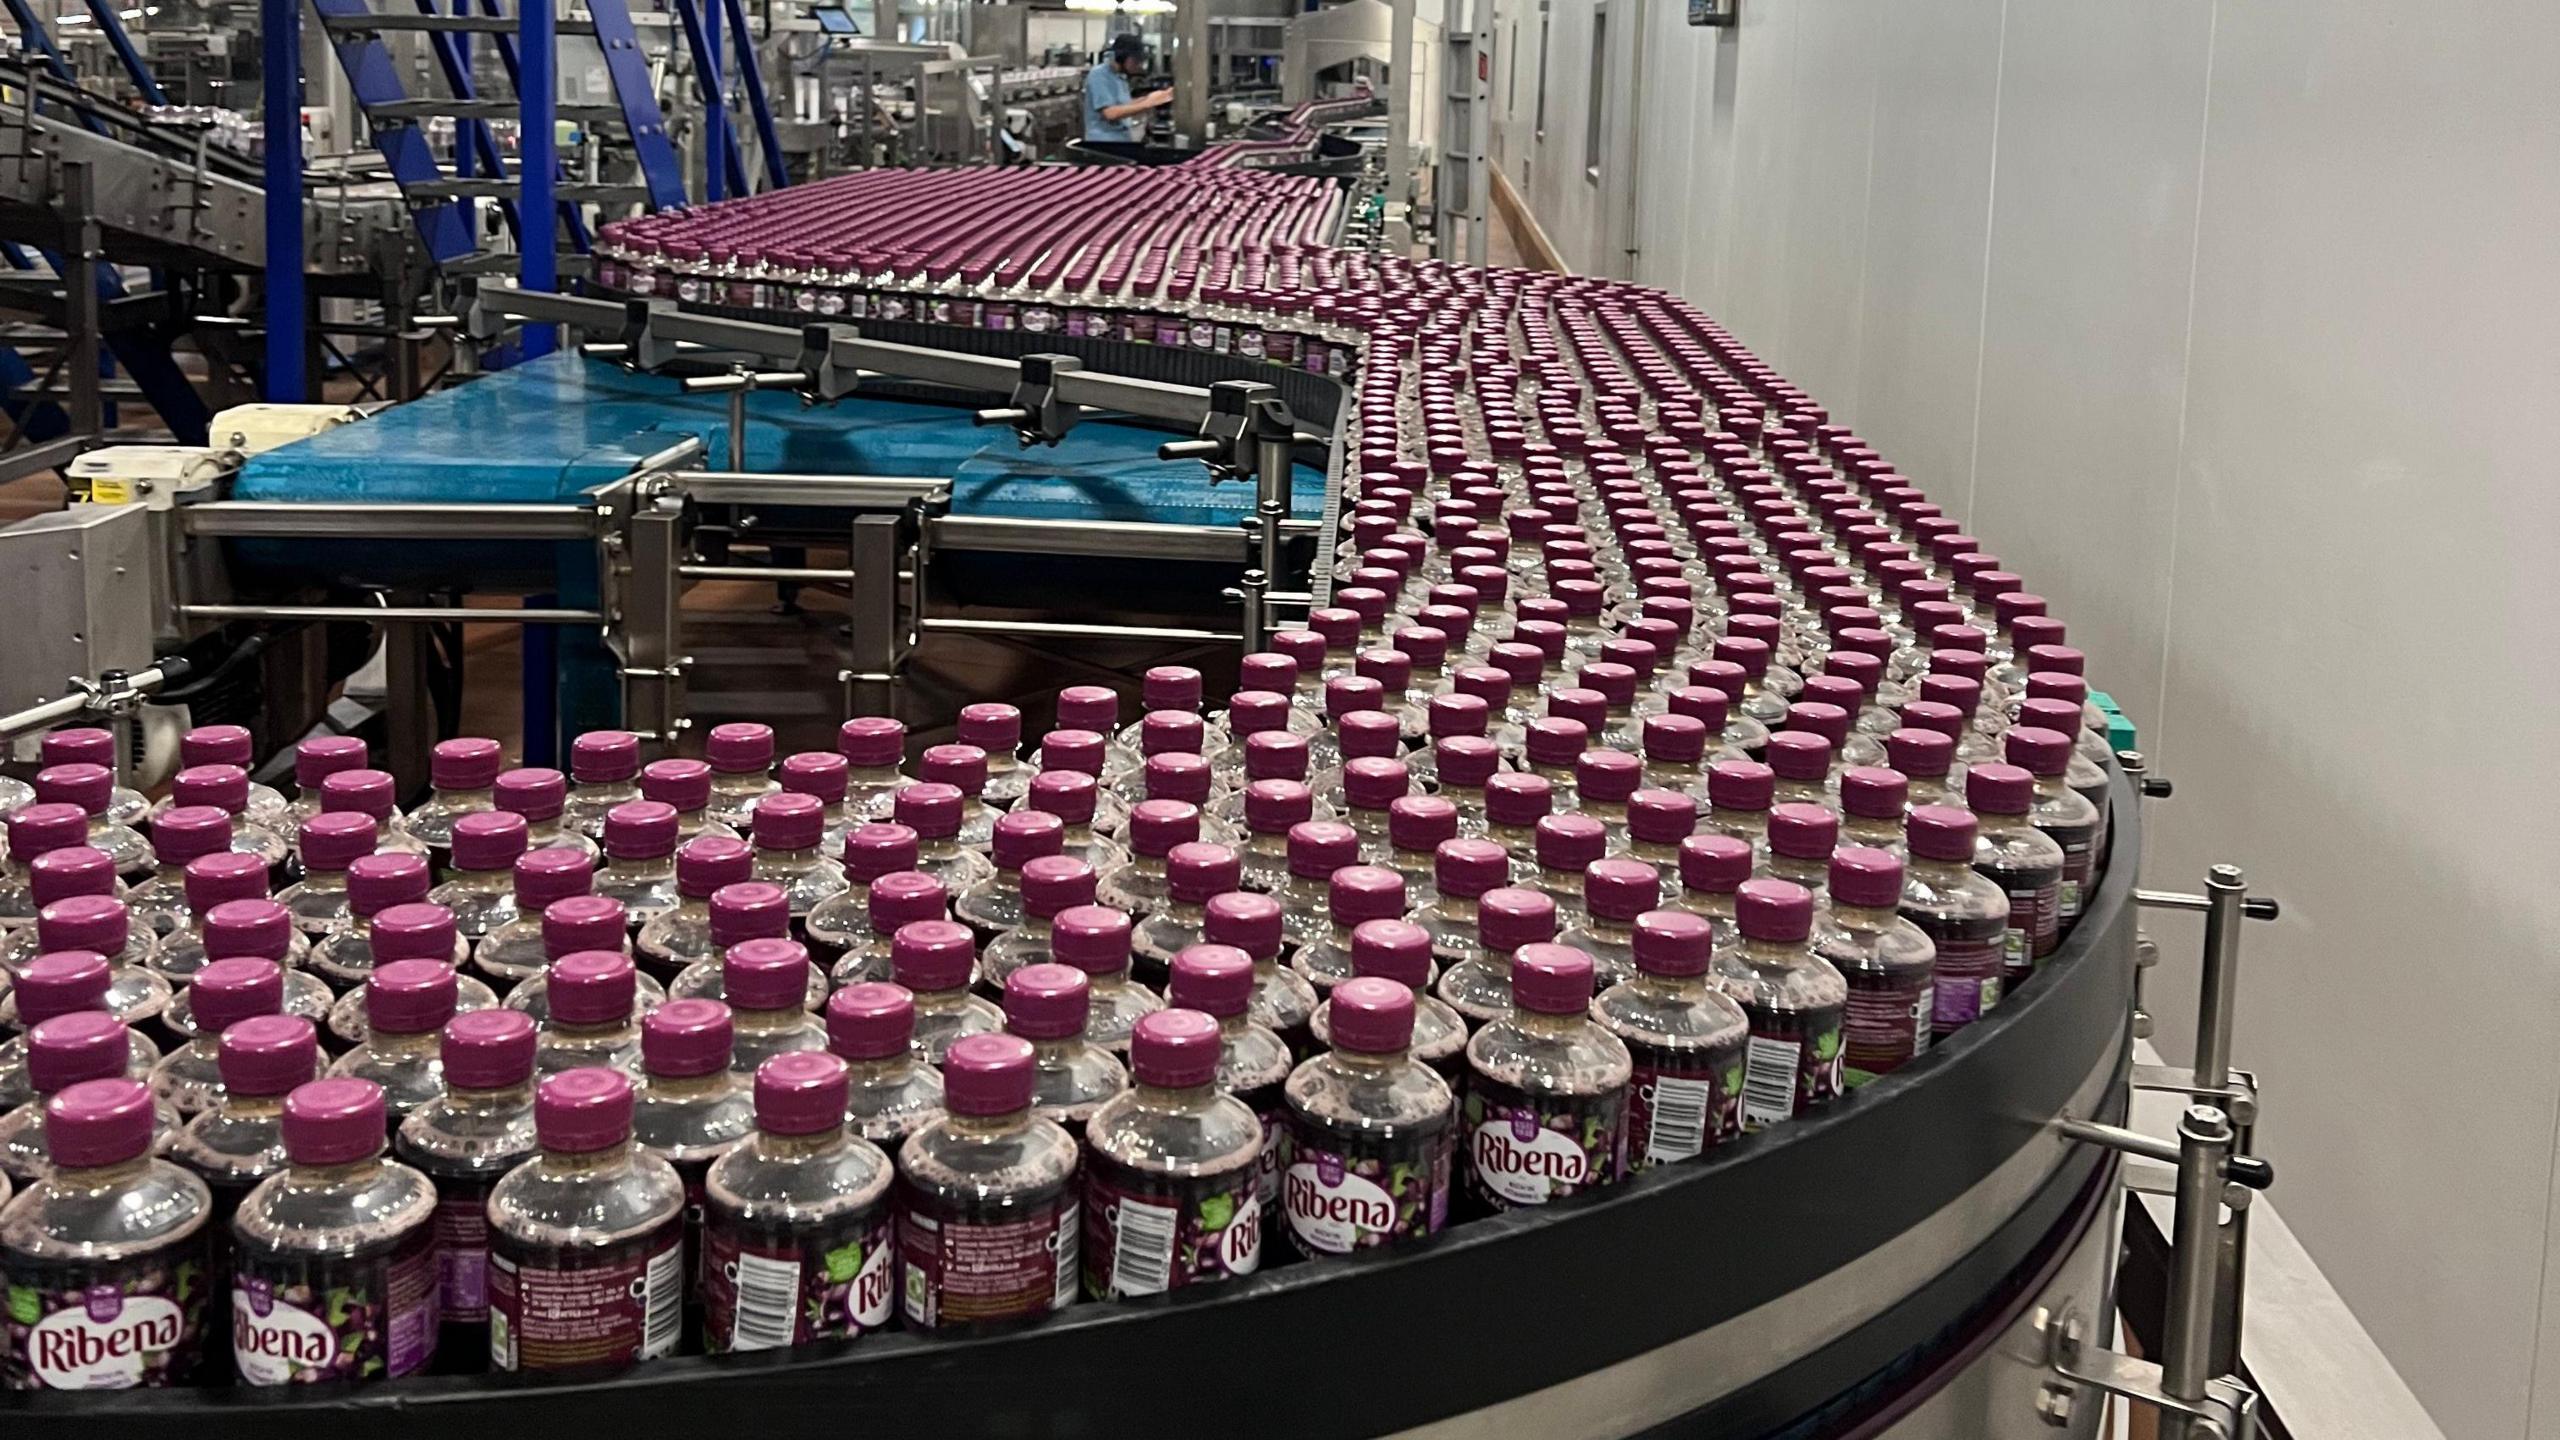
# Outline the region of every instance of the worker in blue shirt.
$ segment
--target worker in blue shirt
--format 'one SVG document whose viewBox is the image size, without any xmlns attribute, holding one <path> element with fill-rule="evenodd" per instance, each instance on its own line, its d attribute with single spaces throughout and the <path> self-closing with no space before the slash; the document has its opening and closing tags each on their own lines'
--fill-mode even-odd
<svg viewBox="0 0 2560 1440">
<path fill-rule="evenodd" d="M 1114 38 L 1107 58 L 1093 66 L 1085 78 L 1083 103 L 1084 137 L 1087 141 L 1136 142 L 1144 138 L 1146 113 L 1170 103 L 1174 93 L 1169 88 L 1133 100 L 1129 79 L 1145 73 L 1149 64 L 1144 40 L 1136 34 L 1122 34 Z"/>
</svg>

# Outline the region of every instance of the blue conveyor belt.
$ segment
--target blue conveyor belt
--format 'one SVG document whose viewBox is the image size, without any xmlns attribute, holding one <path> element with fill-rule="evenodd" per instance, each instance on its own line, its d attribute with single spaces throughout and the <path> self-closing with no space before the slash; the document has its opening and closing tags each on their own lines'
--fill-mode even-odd
<svg viewBox="0 0 2560 1440">
<path fill-rule="evenodd" d="M 233 494 L 244 500 L 522 503 L 560 500 L 615 479 L 686 434 L 703 438 L 713 464 L 726 467 L 727 397 L 685 395 L 674 381 L 561 354 L 510 369 L 257 456 L 244 468 Z M 857 396 L 815 408 L 782 391 L 751 394 L 746 469 L 772 472 L 951 477 L 954 514 L 1025 519 L 1097 519 L 1219 525 L 1240 521 L 1253 500 L 1249 485 L 1210 486 L 1198 462 L 1164 462 L 1154 454 L 1165 433 L 1124 424 L 1086 422 L 1055 447 L 1022 448 L 1009 432 L 976 427 L 955 407 Z M 1300 465 L 1293 487 L 1294 514 L 1315 519 L 1323 506 L 1322 472 Z"/>
</svg>

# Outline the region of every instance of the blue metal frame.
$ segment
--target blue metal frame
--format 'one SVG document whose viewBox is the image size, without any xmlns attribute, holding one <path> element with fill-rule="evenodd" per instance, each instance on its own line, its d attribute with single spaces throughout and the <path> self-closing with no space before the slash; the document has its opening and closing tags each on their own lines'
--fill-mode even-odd
<svg viewBox="0 0 2560 1440">
<path fill-rule="evenodd" d="M 523 214 L 536 218 L 521 242 L 520 283 L 526 290 L 551 291 L 558 289 L 556 246 L 557 180 L 556 120 L 558 80 L 555 0 L 522 0 L 519 18 L 519 189 Z M 557 345 L 555 326 L 527 324 L 523 328 L 523 351 L 528 360 L 551 352 Z"/>
<path fill-rule="evenodd" d="M 300 0 L 260 0 L 264 122 L 266 400 L 292 404 L 306 400 L 305 331 L 303 152 L 301 114 Z M 377 43 L 371 45 L 383 74 L 390 74 L 389 60 Z M 410 133 L 423 153 L 424 139 Z"/>
<path fill-rule="evenodd" d="M 563 202 L 559 208 L 559 221 L 569 229 L 573 248 L 583 254 L 590 248 L 591 240 L 582 211 L 577 204 Z M 500 34 L 495 37 L 501 65 L 520 97 L 523 75 L 518 49 L 513 36 Z M 483 0 L 484 12 L 493 17 L 504 17 L 498 0 Z M 555 179 L 566 179 L 566 171 L 555 168 Z M 469 0 L 457 0 L 458 7 L 467 4 Z M 520 246 L 522 231 L 517 229 Z M 512 208 L 509 221 L 513 224 Z"/>
<path fill-rule="evenodd" d="M 616 98 L 640 165 L 652 210 L 678 208 L 686 203 L 687 193 L 682 167 L 667 136 L 664 117 L 656 100 L 648 65 L 624 0 L 590 0 L 589 7 Z"/>
<path fill-rule="evenodd" d="M 88 10 L 140 92 L 152 105 L 168 104 L 165 92 L 152 75 L 109 0 L 86 0 Z"/>
<path fill-rule="evenodd" d="M 716 201 L 728 194 L 747 194 L 749 189 L 734 131 L 720 89 L 718 8 L 705 9 L 693 0 L 673 0 L 695 63 L 698 80 L 706 97 L 705 136 L 705 200 Z"/>
<path fill-rule="evenodd" d="M 477 152 L 479 170 L 490 178 L 504 180 L 506 173 L 503 156 L 487 124 L 456 116 L 455 175 L 460 178 L 474 173 L 470 158 Z M 427 38 L 449 88 L 457 99 L 468 100 L 477 97 L 463 35 L 430 32 Z M 510 232 L 521 238 L 522 228 L 512 201 L 500 198 L 501 215 Z M 414 0 L 422 15 L 439 15 L 434 0 Z M 457 0 L 456 13 L 462 13 L 468 0 Z"/>
<path fill-rule="evenodd" d="M 737 57 L 738 75 L 759 139 L 769 189 L 780 189 L 789 182 L 774 116 L 755 53 L 755 47 L 743 0 L 724 0 Z"/>
<path fill-rule="evenodd" d="M 266 98 L 268 228 L 271 258 L 279 227 L 278 175 L 280 167 L 290 170 L 292 251 L 299 276 L 301 214 L 299 52 L 296 44 L 289 70 L 277 70 L 278 14 L 286 15 L 285 34 L 289 37 L 298 29 L 300 9 L 281 0 L 261 0 L 268 81 Z M 377 36 L 353 31 L 333 44 L 359 106 L 369 109 L 407 99 L 397 67 Z M 401 188 L 443 179 L 443 170 L 421 126 L 397 125 L 375 128 L 375 144 Z M 430 256 L 441 265 L 461 258 L 476 248 L 468 209 L 458 201 L 413 208 L 413 218 Z M 316 11 L 327 17 L 361 20 L 372 15 L 364 0 L 311 0 Z M 297 338 L 304 325 L 298 316 L 292 328 Z M 270 291 L 272 295 L 275 265 L 270 259 Z M 274 77 L 285 74 L 289 83 L 279 87 Z"/>
</svg>

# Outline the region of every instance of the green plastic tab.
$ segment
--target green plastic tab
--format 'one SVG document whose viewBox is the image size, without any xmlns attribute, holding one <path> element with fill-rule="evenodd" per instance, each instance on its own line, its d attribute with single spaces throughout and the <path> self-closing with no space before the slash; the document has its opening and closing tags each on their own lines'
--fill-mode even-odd
<svg viewBox="0 0 2560 1440">
<path fill-rule="evenodd" d="M 2109 719 L 2108 736 L 2110 749 L 2118 751 L 2139 749 L 2137 727 L 2109 694 L 2092 690 L 2087 698 L 2099 707 Z"/>
</svg>

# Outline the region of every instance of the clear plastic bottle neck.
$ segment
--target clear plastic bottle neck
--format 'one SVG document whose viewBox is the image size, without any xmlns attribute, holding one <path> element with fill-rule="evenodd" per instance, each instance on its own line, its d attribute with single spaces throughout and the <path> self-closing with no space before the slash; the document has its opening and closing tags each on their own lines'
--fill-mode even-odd
<svg viewBox="0 0 2560 1440">
<path fill-rule="evenodd" d="M 997 1115 L 975 1115 L 952 1112 L 947 1115 L 948 1126 L 954 1133 L 974 1139 L 996 1139 L 1020 1133 L 1028 1129 L 1033 1115 L 1032 1109 L 1027 1107 Z"/>
</svg>

